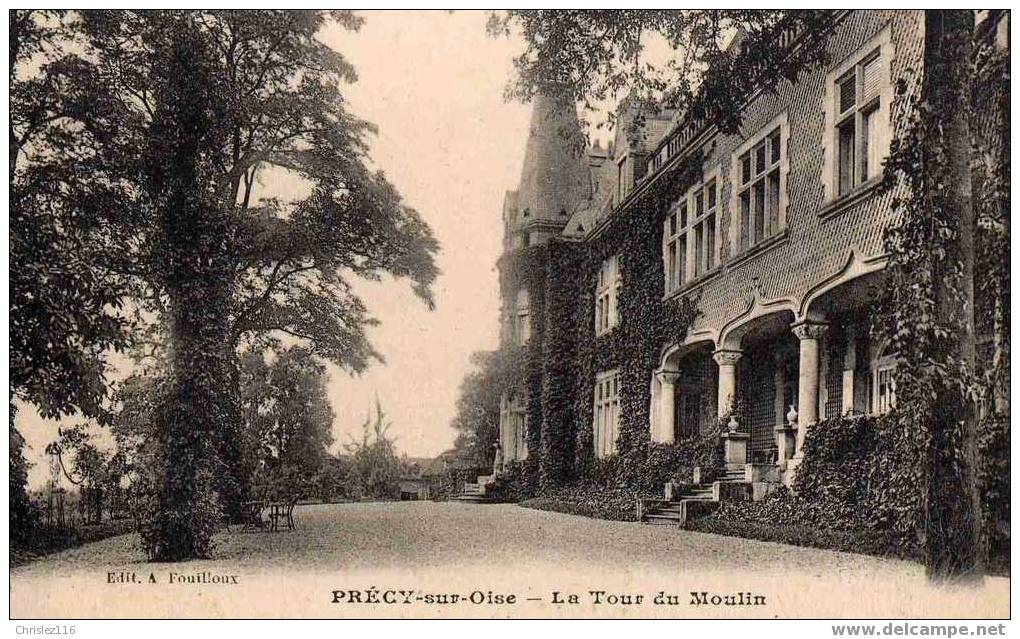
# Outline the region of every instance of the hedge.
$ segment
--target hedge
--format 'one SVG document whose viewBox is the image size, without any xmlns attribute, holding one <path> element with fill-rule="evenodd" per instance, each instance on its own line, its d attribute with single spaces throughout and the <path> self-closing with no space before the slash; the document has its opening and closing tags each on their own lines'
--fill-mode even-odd
<svg viewBox="0 0 1020 639">
<path fill-rule="evenodd" d="M 34 528 L 26 544 L 11 544 L 9 555 L 11 566 L 22 565 L 40 557 L 111 537 L 136 531 L 135 520 L 127 519 L 109 521 L 96 525 L 83 525 L 76 528 L 58 528 L 40 524 Z"/>
<path fill-rule="evenodd" d="M 920 466 L 911 450 L 909 435 L 899 426 L 894 412 L 881 416 L 845 416 L 824 420 L 811 427 L 806 435 L 803 462 L 799 466 L 793 492 L 783 488 L 756 502 L 726 502 L 712 515 L 688 523 L 689 529 L 804 546 L 921 560 L 919 528 L 922 503 Z M 979 433 L 980 457 L 983 463 L 979 476 L 986 535 L 985 542 L 989 573 L 1009 574 L 1010 523 L 1009 488 L 1009 418 L 993 417 L 982 420 Z"/>
<path fill-rule="evenodd" d="M 601 519 L 620 521 L 636 521 L 636 499 L 632 490 L 617 488 L 607 488 L 583 484 L 563 487 L 551 494 L 522 501 L 521 506 L 534 509 L 552 511 Z"/>
</svg>

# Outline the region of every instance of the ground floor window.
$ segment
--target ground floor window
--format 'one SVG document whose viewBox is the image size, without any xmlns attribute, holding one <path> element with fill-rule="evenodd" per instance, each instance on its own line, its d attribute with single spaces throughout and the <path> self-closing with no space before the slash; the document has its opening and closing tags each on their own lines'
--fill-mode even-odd
<svg viewBox="0 0 1020 639">
<path fill-rule="evenodd" d="M 873 378 L 873 391 L 872 412 L 878 414 L 886 413 L 896 405 L 896 383 L 895 378 L 896 362 L 893 357 L 885 356 L 879 358 L 876 362 Z"/>
<path fill-rule="evenodd" d="M 884 414 L 896 405 L 896 372 L 897 358 L 885 350 L 870 328 L 870 318 L 862 315 L 831 322 L 824 344 L 823 367 L 824 417 L 829 418 L 848 413 L 857 414 Z"/>
<path fill-rule="evenodd" d="M 602 458 L 617 452 L 616 446 L 619 427 L 619 408 L 620 374 L 618 370 L 614 370 L 601 373 L 596 378 L 594 394 L 594 419 L 593 428 L 594 450 L 597 457 Z"/>
</svg>

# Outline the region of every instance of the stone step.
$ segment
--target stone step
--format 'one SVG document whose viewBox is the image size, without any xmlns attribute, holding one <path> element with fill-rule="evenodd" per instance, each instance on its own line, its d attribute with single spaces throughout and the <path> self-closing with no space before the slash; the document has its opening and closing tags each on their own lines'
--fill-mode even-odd
<svg viewBox="0 0 1020 639">
<path fill-rule="evenodd" d="M 640 501 L 641 516 L 640 520 L 645 523 L 656 524 L 674 524 L 682 527 L 692 518 L 698 518 L 714 511 L 719 506 L 719 502 L 715 500 L 712 492 L 703 486 L 698 488 L 696 494 L 686 494 L 674 501 L 670 501 L 651 499 L 645 499 Z"/>
<path fill-rule="evenodd" d="M 680 516 L 665 516 L 653 514 L 647 514 L 644 519 L 644 523 L 655 525 L 680 525 Z"/>
<path fill-rule="evenodd" d="M 681 502 L 677 501 L 678 502 L 668 502 L 657 505 L 644 504 L 643 511 L 646 512 L 673 512 L 679 510 Z"/>
<path fill-rule="evenodd" d="M 482 495 L 464 494 L 463 493 L 452 497 L 452 500 L 463 503 L 470 503 L 481 504 L 496 503 L 493 499 Z"/>
<path fill-rule="evenodd" d="M 681 508 L 679 502 L 668 506 L 664 506 L 652 508 L 648 508 L 645 512 L 650 514 L 667 513 L 679 513 Z"/>
</svg>

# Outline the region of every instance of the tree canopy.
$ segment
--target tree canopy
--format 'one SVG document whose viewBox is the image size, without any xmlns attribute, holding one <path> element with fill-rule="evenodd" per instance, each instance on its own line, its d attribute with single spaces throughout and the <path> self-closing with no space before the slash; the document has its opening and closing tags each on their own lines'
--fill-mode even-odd
<svg viewBox="0 0 1020 639">
<path fill-rule="evenodd" d="M 341 87 L 357 77 L 343 56 L 321 42 L 316 35 L 330 19 L 349 29 L 357 29 L 363 21 L 349 12 L 285 11 L 85 12 L 82 23 L 95 62 L 88 71 L 100 94 L 113 104 L 110 122 L 93 118 L 84 126 L 116 131 L 106 148 L 110 176 L 130 183 L 141 174 L 135 141 L 150 133 L 158 107 L 157 70 L 164 60 L 161 51 L 170 20 L 187 20 L 201 42 L 209 75 L 209 92 L 202 100 L 212 111 L 207 127 L 216 133 L 214 146 L 206 151 L 210 204 L 227 212 L 227 227 L 219 250 L 230 259 L 231 296 L 229 336 L 235 343 L 278 331 L 305 340 L 320 356 L 352 370 L 362 370 L 375 355 L 362 330 L 374 321 L 351 287 L 351 276 L 378 280 L 384 273 L 410 280 L 417 294 L 429 305 L 433 304 L 430 287 L 437 273 L 433 258 L 438 246 L 424 220 L 406 204 L 381 172 L 372 170 L 367 141 L 375 128 L 348 112 Z M 161 288 L 165 280 L 160 253 L 166 247 L 152 232 L 152 219 L 133 219 L 139 239 L 139 270 L 152 290 L 154 310 L 165 311 Z M 141 196 L 124 203 L 133 209 L 153 213 L 159 206 L 144 201 L 144 187 L 129 190 Z M 289 181 L 297 185 L 294 193 L 276 193 L 265 184 Z"/>
<path fill-rule="evenodd" d="M 490 13 L 488 32 L 496 36 L 520 32 L 526 47 L 514 60 L 516 75 L 507 88 L 508 97 L 526 100 L 543 87 L 554 86 L 559 94 L 592 110 L 614 104 L 627 96 L 652 108 L 671 107 L 698 119 L 711 119 L 721 130 L 732 131 L 740 124 L 740 107 L 753 90 L 775 88 L 782 79 L 795 80 L 801 72 L 825 59 L 825 44 L 833 28 L 832 12 L 827 10 L 511 10 Z M 797 36 L 798 47 L 784 46 Z"/>
<path fill-rule="evenodd" d="M 67 12 L 15 10 L 9 11 L 9 75 L 10 287 L 10 397 L 33 403 L 44 417 L 55 418 L 79 412 L 87 416 L 102 417 L 107 388 L 105 381 L 105 353 L 126 345 L 130 323 L 121 306 L 129 290 L 125 279 L 124 238 L 101 216 L 93 215 L 110 201 L 108 185 L 88 167 L 94 143 L 81 132 L 82 87 L 72 80 L 82 69 L 82 60 L 66 52 L 69 29 Z"/>
</svg>

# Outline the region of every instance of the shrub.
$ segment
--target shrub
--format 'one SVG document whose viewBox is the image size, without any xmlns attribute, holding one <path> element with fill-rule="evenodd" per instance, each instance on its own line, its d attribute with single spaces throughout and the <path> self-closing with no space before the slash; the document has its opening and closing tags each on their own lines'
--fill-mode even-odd
<svg viewBox="0 0 1020 639">
<path fill-rule="evenodd" d="M 1008 416 L 1000 416 L 992 415 L 982 420 L 979 427 L 979 458 L 983 461 L 978 477 L 982 501 L 982 512 L 985 528 L 985 537 L 990 569 L 995 572 L 1008 574 L 1010 553 L 1010 426 Z"/>
<path fill-rule="evenodd" d="M 917 545 L 903 545 L 894 532 L 870 527 L 855 519 L 834 517 L 815 507 L 808 499 L 783 488 L 768 495 L 759 501 L 725 502 L 711 515 L 688 522 L 688 528 L 694 530 L 797 545 L 883 556 L 914 558 L 919 557 Z"/>
<path fill-rule="evenodd" d="M 785 489 L 754 503 L 726 503 L 711 517 L 693 523 L 693 529 L 873 554 L 916 558 L 920 556 L 919 524 L 923 505 L 921 466 L 911 432 L 899 426 L 894 413 L 879 416 L 841 416 L 816 423 L 806 433 L 803 463 L 798 467 L 793 494 Z M 1009 418 L 993 417 L 981 421 L 979 439 L 981 466 L 979 474 L 989 565 L 995 573 L 1008 572 L 1009 541 Z"/>
<path fill-rule="evenodd" d="M 126 534 L 135 530 L 135 523 L 131 520 L 113 520 L 97 524 L 63 528 L 45 525 L 40 523 L 33 529 L 31 537 L 26 543 L 12 544 L 9 555 L 12 566 L 22 565 L 39 557 L 118 535 Z"/>
<path fill-rule="evenodd" d="M 723 461 L 718 430 L 712 429 L 694 438 L 673 444 L 649 444 L 646 461 L 637 468 L 637 477 L 629 483 L 630 487 L 644 495 L 660 495 L 665 482 L 692 483 L 694 467 L 701 468 L 702 483 L 709 483 L 722 473 Z"/>
<path fill-rule="evenodd" d="M 576 484 L 561 488 L 550 494 L 521 501 L 521 506 L 530 508 L 584 516 L 601 519 L 624 521 L 636 521 L 636 501 L 634 493 L 628 489 L 599 487 L 588 484 Z"/>
<path fill-rule="evenodd" d="M 806 435 L 804 446 L 804 460 L 798 468 L 794 487 L 808 521 L 836 529 L 854 529 L 880 531 L 891 536 L 901 545 L 912 548 L 918 547 L 918 519 L 922 504 L 920 466 L 916 458 L 916 446 L 906 431 L 898 426 L 894 413 L 879 416 L 841 416 L 821 421 L 811 426 Z"/>
<path fill-rule="evenodd" d="M 14 427 L 14 406 L 11 402 L 9 420 L 9 536 L 11 546 L 24 546 L 30 542 L 40 519 L 38 511 L 31 502 L 26 490 L 29 465 L 23 453 L 25 440 Z"/>
<path fill-rule="evenodd" d="M 568 484 L 536 493 L 528 482 L 529 474 L 522 465 L 516 465 L 502 477 L 495 488 L 501 499 L 508 501 L 523 501 L 523 506 L 605 519 L 632 521 L 636 520 L 636 500 L 642 496 L 660 496 L 667 481 L 692 483 L 694 467 L 701 467 L 703 481 L 712 481 L 719 473 L 723 465 L 718 431 L 713 430 L 688 440 L 672 444 L 648 444 L 640 464 L 633 456 L 615 455 L 592 460 L 583 478 Z"/>
<path fill-rule="evenodd" d="M 688 529 L 703 532 L 802 546 L 882 556 L 891 556 L 903 558 L 918 558 L 888 536 L 875 531 L 865 530 L 843 530 L 829 529 L 807 524 L 797 523 L 778 524 L 750 519 L 737 519 L 716 514 L 694 520 L 688 524 Z"/>
<path fill-rule="evenodd" d="M 487 489 L 486 494 L 498 501 L 505 502 L 518 502 L 526 496 L 526 477 L 523 464 L 518 462 L 512 462 L 505 465 L 503 473 Z"/>
</svg>

